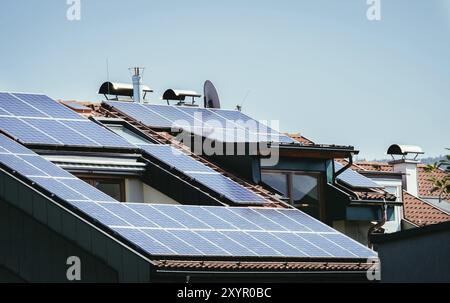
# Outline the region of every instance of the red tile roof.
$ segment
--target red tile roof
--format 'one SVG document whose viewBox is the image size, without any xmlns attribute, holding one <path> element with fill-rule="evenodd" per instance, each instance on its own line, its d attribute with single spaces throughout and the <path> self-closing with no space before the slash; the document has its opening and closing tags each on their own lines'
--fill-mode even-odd
<svg viewBox="0 0 450 303">
<path fill-rule="evenodd" d="M 300 133 L 292 134 L 287 133 L 285 134 L 294 140 L 295 140 L 299 142 L 304 144 L 305 145 L 314 145 L 315 143 L 309 139 L 303 136 Z"/>
<path fill-rule="evenodd" d="M 381 162 L 358 161 L 357 161 L 354 163 L 363 170 L 369 171 L 380 172 L 393 172 L 393 166 L 387 163 Z"/>
<path fill-rule="evenodd" d="M 313 271 L 364 271 L 370 268 L 372 264 L 350 262 L 346 263 L 342 262 L 341 263 L 335 262 L 262 262 L 264 261 L 256 262 L 247 261 L 243 262 L 231 261 L 190 261 L 168 260 L 157 260 L 152 262 L 159 268 L 168 270 L 173 269 L 204 270 L 253 270 L 257 271 L 260 270 L 269 270 L 290 271 L 294 270 Z"/>
<path fill-rule="evenodd" d="M 440 223 L 443 222 L 450 221 L 450 214 L 449 214 L 427 202 L 404 191 L 403 193 L 404 211 L 404 215 L 405 219 L 419 226 L 422 226 Z"/>
<path fill-rule="evenodd" d="M 420 163 L 418 166 L 417 172 L 418 184 L 419 196 L 424 197 L 430 197 L 439 198 L 439 191 L 431 192 L 434 187 L 432 183 L 429 179 L 433 177 L 442 178 L 446 176 L 446 172 L 440 169 L 430 172 L 425 171 L 426 165 Z M 443 196 L 443 198 L 450 201 L 450 194 L 448 194 Z"/>
</svg>

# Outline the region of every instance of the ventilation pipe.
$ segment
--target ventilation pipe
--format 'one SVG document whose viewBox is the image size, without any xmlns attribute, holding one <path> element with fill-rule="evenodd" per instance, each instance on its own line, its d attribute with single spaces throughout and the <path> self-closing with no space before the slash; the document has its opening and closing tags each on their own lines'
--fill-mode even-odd
<svg viewBox="0 0 450 303">
<path fill-rule="evenodd" d="M 140 67 L 129 68 L 132 72 L 133 93 L 133 98 L 134 102 L 139 103 L 143 103 L 143 97 L 142 99 L 143 92 L 142 75 L 143 77 L 144 68 Z"/>
</svg>

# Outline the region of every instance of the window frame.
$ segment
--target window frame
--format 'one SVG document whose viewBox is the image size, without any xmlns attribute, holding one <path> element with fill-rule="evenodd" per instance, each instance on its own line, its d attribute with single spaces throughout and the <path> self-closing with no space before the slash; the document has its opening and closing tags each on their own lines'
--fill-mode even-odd
<svg viewBox="0 0 450 303">
<path fill-rule="evenodd" d="M 126 199 L 126 192 L 125 177 L 119 176 L 111 176 L 93 175 L 89 175 L 83 174 L 85 175 L 77 175 L 78 179 L 79 178 L 85 182 L 96 188 L 96 182 L 101 182 L 114 184 L 118 184 L 120 189 L 120 198 L 119 202 L 127 202 Z"/>
<path fill-rule="evenodd" d="M 287 184 L 289 204 L 300 209 L 302 205 L 294 203 L 293 196 L 293 188 L 294 184 L 293 183 L 295 175 L 306 176 L 314 177 L 317 181 L 319 217 L 320 220 L 326 220 L 326 214 L 325 203 L 323 202 L 324 194 L 324 189 L 325 177 L 322 172 L 309 171 L 293 170 L 284 170 L 262 169 L 261 172 L 261 176 L 266 173 L 284 174 L 287 180 Z"/>
</svg>

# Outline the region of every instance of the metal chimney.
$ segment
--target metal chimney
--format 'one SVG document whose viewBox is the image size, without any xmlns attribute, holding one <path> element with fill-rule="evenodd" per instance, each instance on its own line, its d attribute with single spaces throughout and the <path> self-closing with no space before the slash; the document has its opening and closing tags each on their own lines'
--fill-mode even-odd
<svg viewBox="0 0 450 303">
<path fill-rule="evenodd" d="M 133 98 L 134 102 L 139 103 L 143 103 L 143 97 L 142 99 L 143 92 L 142 77 L 144 70 L 144 68 L 140 67 L 129 68 L 132 72 L 133 93 Z"/>
</svg>

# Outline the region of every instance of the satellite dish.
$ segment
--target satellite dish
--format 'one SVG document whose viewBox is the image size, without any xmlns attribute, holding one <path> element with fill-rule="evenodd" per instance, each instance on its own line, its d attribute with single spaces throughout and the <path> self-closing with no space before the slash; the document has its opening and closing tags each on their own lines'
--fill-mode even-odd
<svg viewBox="0 0 450 303">
<path fill-rule="evenodd" d="M 204 84 L 204 107 L 207 108 L 220 108 L 220 102 L 219 97 L 217 91 L 215 87 L 211 81 L 207 80 Z"/>
</svg>

